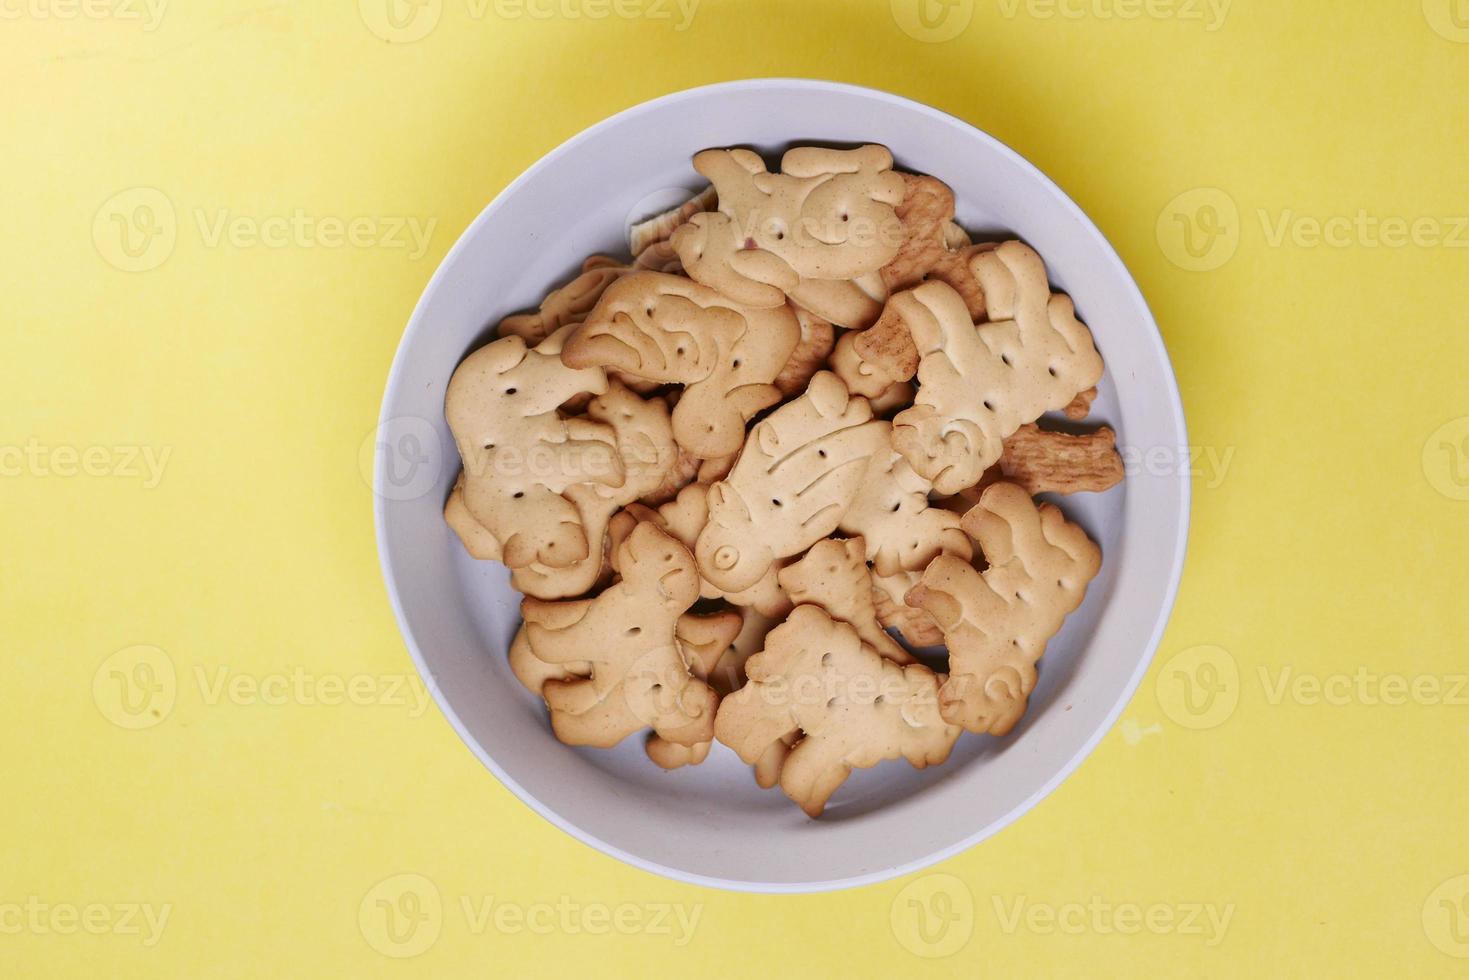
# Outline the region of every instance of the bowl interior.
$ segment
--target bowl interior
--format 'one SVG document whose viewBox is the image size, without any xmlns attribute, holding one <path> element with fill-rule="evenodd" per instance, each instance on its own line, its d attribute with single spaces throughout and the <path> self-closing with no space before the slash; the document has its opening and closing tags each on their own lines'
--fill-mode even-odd
<svg viewBox="0 0 1469 980">
<path fill-rule="evenodd" d="M 1048 648 L 1027 716 L 1007 739 L 964 734 L 947 765 L 920 772 L 898 761 L 853 774 L 819 821 L 810 821 L 779 790 L 761 791 L 733 753 L 718 744 L 705 765 L 667 774 L 649 763 L 636 736 L 610 752 L 568 748 L 552 738 L 543 706 L 514 680 L 504 654 L 518 621 L 518 600 L 503 566 L 469 559 L 440 516 L 459 463 L 441 411 L 445 386 L 456 365 L 505 314 L 533 306 L 595 251 L 625 252 L 624 227 L 701 186 L 688 159 L 705 147 L 744 144 L 775 158 L 790 143 L 880 142 L 892 148 L 900 167 L 936 175 L 955 188 L 961 223 L 973 232 L 1023 238 L 1045 256 L 1054 286 L 1070 293 L 1106 360 L 1107 372 L 1090 421 L 1111 424 L 1125 448 L 1172 452 L 1186 443 L 1176 386 L 1154 323 L 1130 276 L 1097 230 L 1055 186 L 1004 146 L 956 119 L 892 95 L 826 83 L 764 79 L 695 90 L 636 107 L 588 131 L 549 155 L 503 193 L 465 233 L 428 286 L 404 338 L 387 388 L 377 462 L 379 545 L 389 588 L 406 639 L 441 706 L 474 751 L 527 803 L 575 836 L 639 866 L 686 880 L 759 890 L 811 890 L 879 880 L 943 858 L 1002 828 L 1058 783 L 1106 731 L 1146 668 L 1172 601 L 1185 537 L 1188 487 L 1186 466 L 1146 467 L 1104 495 L 1079 494 L 1058 502 L 1102 545 L 1105 562 L 1083 605 Z"/>
</svg>

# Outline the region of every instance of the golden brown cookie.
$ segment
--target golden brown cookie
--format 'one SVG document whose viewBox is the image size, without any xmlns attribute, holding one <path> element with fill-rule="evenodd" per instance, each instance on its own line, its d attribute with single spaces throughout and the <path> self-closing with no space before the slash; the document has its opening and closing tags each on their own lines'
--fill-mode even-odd
<svg viewBox="0 0 1469 980">
<path fill-rule="evenodd" d="M 563 326 L 582 322 L 608 286 L 628 271 L 623 264 L 608 256 L 594 255 L 585 260 L 580 274 L 568 283 L 552 291 L 534 312 L 513 315 L 502 320 L 497 331 L 499 337 L 518 336 L 529 345 L 534 346 Z"/>
<path fill-rule="evenodd" d="M 928 282 L 907 293 L 923 310 L 903 317 L 921 354 L 915 405 L 894 418 L 894 444 L 920 474 L 933 480 L 937 492 L 951 495 L 978 482 L 985 470 L 999 459 L 1004 438 L 1047 411 L 1059 410 L 1100 379 L 1103 365 L 1086 327 L 1076 319 L 1070 298 L 1050 292 L 1043 263 L 1032 249 L 1016 241 L 976 255 L 972 267 L 984 286 L 991 321 L 975 327 L 959 294 L 943 283 Z"/>
<path fill-rule="evenodd" d="M 737 592 L 750 587 L 768 573 L 776 559 L 798 554 L 833 531 L 859 491 L 869 462 L 887 442 L 886 428 L 873 420 L 867 400 L 850 396 L 835 374 L 819 372 L 803 395 L 779 408 L 754 426 L 729 476 L 709 489 L 709 521 L 695 543 L 701 575 L 725 592 Z"/>
<path fill-rule="evenodd" d="M 513 569 L 537 562 L 550 567 L 563 567 L 586 558 L 592 552 L 573 501 L 565 495 L 569 488 L 586 482 L 620 487 L 625 479 L 613 427 L 589 418 L 567 417 L 557 408 L 578 393 L 604 394 L 608 386 L 602 369 L 573 370 L 560 359 L 561 343 L 570 327 L 563 328 L 531 350 L 516 336 L 499 339 L 469 355 L 453 373 L 445 397 L 445 415 L 464 464 L 459 502 L 500 547 L 500 559 Z M 472 549 L 484 554 L 489 548 L 480 542 Z"/>
<path fill-rule="evenodd" d="M 711 186 L 694 195 L 679 206 L 630 226 L 629 233 L 631 254 L 639 258 L 651 247 L 669 240 L 676 229 L 698 213 L 709 211 L 715 207 L 717 200 L 715 189 Z"/>
<path fill-rule="evenodd" d="M 786 305 L 773 309 L 742 308 L 714 291 L 682 277 L 646 271 L 632 273 L 610 286 L 584 323 L 568 339 L 561 357 L 570 368 L 609 367 L 659 383 L 678 383 L 686 386 L 673 413 L 674 434 L 679 445 L 705 459 L 737 453 L 743 440 L 745 422 L 758 411 L 779 401 L 781 392 L 771 383 L 786 364 L 799 339 L 800 329 L 794 313 Z"/>
<path fill-rule="evenodd" d="M 869 768 L 884 760 L 904 758 L 918 768 L 945 762 L 961 729 L 941 719 L 938 709 L 939 676 L 922 664 L 897 665 L 861 642 L 853 626 L 834 620 L 816 605 L 801 605 L 767 637 L 765 649 L 747 662 L 748 684 L 722 701 L 716 721 L 716 737 L 751 765 L 760 762 L 777 742 L 801 734 L 779 768 L 780 788 L 812 817 L 820 817 L 829 798 L 855 768 Z"/>
<path fill-rule="evenodd" d="M 620 581 L 593 599 L 551 602 L 527 598 L 521 603 L 527 636 L 533 656 L 551 665 L 590 664 L 590 677 L 546 680 L 540 690 L 551 711 L 553 732 L 567 744 L 611 747 L 635 731 L 649 727 L 663 740 L 689 746 L 709 740 L 718 697 L 708 685 L 692 675 L 674 635 L 679 619 L 698 598 L 699 584 L 695 563 L 685 547 L 651 524 L 638 525 L 619 549 Z"/>
<path fill-rule="evenodd" d="M 866 546 L 861 536 L 847 539 L 826 539 L 818 542 L 798 561 L 782 569 L 779 575 L 779 584 L 795 604 L 810 604 L 822 607 L 832 618 L 852 625 L 863 642 L 888 659 L 900 664 L 917 662 L 907 651 L 883 630 L 877 619 L 873 601 L 873 581 L 865 559 Z"/>
<path fill-rule="evenodd" d="M 780 173 L 770 174 L 758 154 L 742 149 L 702 151 L 694 157 L 694 168 L 711 180 L 718 193 L 718 211 L 697 215 L 675 232 L 672 241 L 689 276 L 752 308 L 783 305 L 788 295 L 829 321 L 850 326 L 882 301 L 880 278 L 864 288 L 858 281 L 873 275 L 895 256 L 903 238 L 894 208 L 903 198 L 903 181 L 892 169 L 892 155 L 882 146 L 865 146 L 851 151 L 804 147 L 786 153 Z"/>
<path fill-rule="evenodd" d="M 972 553 L 968 538 L 960 528 L 958 516 L 947 510 L 929 505 L 929 496 L 934 484 L 913 470 L 905 458 L 891 447 L 891 423 L 882 422 L 883 431 L 890 436 L 887 444 L 872 459 L 860 489 L 838 524 L 838 529 L 849 535 L 861 536 L 865 542 L 866 558 L 877 575 L 892 575 L 904 570 L 922 570 L 939 552 L 968 557 Z"/>
<path fill-rule="evenodd" d="M 963 518 L 964 529 L 978 541 L 990 565 L 982 574 L 960 559 L 941 555 L 926 568 L 918 585 L 906 595 L 908 604 L 927 610 L 939 624 L 949 650 L 950 675 L 940 694 L 942 717 L 973 732 L 1006 735 L 1023 714 L 1037 679 L 1036 664 L 1066 617 L 1081 604 L 1088 584 L 1100 568 L 1101 552 L 1080 527 L 1067 521 L 1059 508 L 1047 503 L 1037 506 L 1024 488 L 1001 482 L 984 491 L 980 503 Z"/>
</svg>

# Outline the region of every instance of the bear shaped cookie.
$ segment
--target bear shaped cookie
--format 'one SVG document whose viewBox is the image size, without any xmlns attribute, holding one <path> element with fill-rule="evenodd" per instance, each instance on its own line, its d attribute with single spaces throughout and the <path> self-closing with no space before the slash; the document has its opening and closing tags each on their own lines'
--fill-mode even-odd
<svg viewBox="0 0 1469 980">
<path fill-rule="evenodd" d="M 536 658 L 552 666 L 583 665 L 590 668 L 589 676 L 546 680 L 540 691 L 551 712 L 553 732 L 567 744 L 611 747 L 635 731 L 650 727 L 663 740 L 690 747 L 711 738 L 718 695 L 691 672 L 676 639 L 677 623 L 698 598 L 699 582 L 694 560 L 685 547 L 649 523 L 637 526 L 620 548 L 621 580 L 594 598 L 559 603 L 526 598 L 521 605 L 529 647 Z"/>
<path fill-rule="evenodd" d="M 1000 482 L 985 490 L 978 504 L 963 517 L 963 527 L 979 544 L 990 565 L 982 574 L 960 559 L 945 555 L 934 559 L 907 597 L 908 604 L 928 611 L 937 622 L 949 650 L 950 675 L 940 694 L 942 717 L 975 733 L 1008 734 L 1023 714 L 1037 679 L 1036 664 L 1066 617 L 1082 603 L 1088 585 L 1100 568 L 1101 552 L 1080 527 L 1069 522 L 1053 504 L 1037 505 L 1023 488 Z"/>
<path fill-rule="evenodd" d="M 798 561 L 782 569 L 778 576 L 779 585 L 794 604 L 809 604 L 819 606 L 833 618 L 851 625 L 864 643 L 886 658 L 900 664 L 915 663 L 915 659 L 878 624 L 874 605 L 872 576 L 865 561 L 866 546 L 863 539 L 859 536 L 847 539 L 826 539 L 817 543 Z"/>
<path fill-rule="evenodd" d="M 812 817 L 820 816 L 830 798 L 854 768 L 869 768 L 884 760 L 904 758 L 918 768 L 945 762 L 961 729 L 939 717 L 938 705 L 939 676 L 922 664 L 898 665 L 862 643 L 852 625 L 834 620 L 816 605 L 801 605 L 767 637 L 765 649 L 745 663 L 749 683 L 722 701 L 715 724 L 716 737 L 752 766 L 768 754 L 775 743 L 800 735 L 779 767 L 780 788 Z"/>
</svg>

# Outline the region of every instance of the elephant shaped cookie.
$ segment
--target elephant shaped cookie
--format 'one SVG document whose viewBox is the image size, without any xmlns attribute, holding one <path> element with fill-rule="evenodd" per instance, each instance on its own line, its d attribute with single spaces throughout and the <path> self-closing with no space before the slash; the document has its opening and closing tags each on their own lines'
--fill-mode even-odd
<svg viewBox="0 0 1469 980">
<path fill-rule="evenodd" d="M 568 338 L 561 356 L 569 368 L 613 368 L 642 379 L 686 385 L 673 412 L 674 435 L 680 446 L 705 459 L 731 455 L 739 450 L 749 417 L 780 400 L 780 392 L 774 384 L 800 339 L 800 328 L 794 312 L 784 305 L 770 309 L 743 308 L 709 288 L 681 276 L 639 270 L 611 285 L 583 324 Z"/>
<path fill-rule="evenodd" d="M 445 415 L 464 464 L 459 503 L 498 544 L 500 560 L 513 569 L 537 562 L 549 567 L 563 567 L 586 558 L 591 550 L 575 505 L 565 494 L 576 483 L 622 486 L 624 475 L 612 426 L 587 418 L 567 417 L 558 407 L 577 395 L 605 393 L 608 379 L 600 368 L 573 370 L 561 362 L 561 344 L 571 328 L 567 326 L 532 349 L 517 335 L 496 340 L 469 355 L 454 372 L 445 395 Z M 483 544 L 470 549 L 484 554 L 490 548 Z"/>
<path fill-rule="evenodd" d="M 705 150 L 694 157 L 694 167 L 712 182 L 718 196 L 718 210 L 694 216 L 674 233 L 671 241 L 689 275 L 747 306 L 768 308 L 782 305 L 789 296 L 819 316 L 845 327 L 866 326 L 880 309 L 885 293 L 878 271 L 896 256 L 904 237 L 895 209 L 905 196 L 902 178 L 892 170 L 892 156 L 883 146 L 867 145 L 850 151 L 808 147 L 790 150 L 782 160 L 781 173 L 769 173 L 759 155 L 744 149 Z"/>
</svg>

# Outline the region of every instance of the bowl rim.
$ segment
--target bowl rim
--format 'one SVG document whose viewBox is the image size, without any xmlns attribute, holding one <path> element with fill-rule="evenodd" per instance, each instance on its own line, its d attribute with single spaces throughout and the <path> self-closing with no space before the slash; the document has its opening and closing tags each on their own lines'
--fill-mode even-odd
<svg viewBox="0 0 1469 980">
<path fill-rule="evenodd" d="M 409 625 L 394 570 L 388 561 L 386 472 L 389 460 L 380 445 L 375 451 L 373 474 L 375 540 L 384 582 L 399 631 L 417 671 L 453 730 L 485 767 L 524 804 L 571 837 L 633 867 L 683 883 L 745 893 L 796 894 L 832 891 L 884 882 L 921 871 L 976 846 L 1023 816 L 1069 777 L 1111 731 L 1153 662 L 1177 599 L 1189 539 L 1191 480 L 1187 467 L 1178 468 L 1178 531 L 1168 575 L 1168 585 L 1141 656 L 1103 720 L 1040 787 L 999 817 L 952 844 L 909 862 L 849 877 L 798 883 L 776 883 L 712 877 L 661 864 L 618 848 L 552 810 L 511 778 L 468 730 L 440 688 Z M 404 376 L 402 365 L 411 340 L 425 327 L 422 314 L 429 297 L 439 289 L 458 255 L 530 177 L 586 140 L 626 118 L 673 103 L 696 100 L 725 90 L 801 90 L 860 96 L 966 128 L 1050 189 L 1081 226 L 1094 235 L 1119 282 L 1124 283 L 1144 314 L 1138 334 L 1161 360 L 1168 404 L 1182 445 L 1188 445 L 1186 422 L 1176 372 L 1145 295 L 1110 241 L 1079 205 L 1054 180 L 1005 143 L 966 120 L 922 102 L 876 88 L 829 80 L 777 76 L 732 80 L 681 90 L 632 105 L 586 128 L 553 148 L 503 188 L 462 231 L 430 278 L 413 309 L 390 366 L 378 420 L 379 430 L 391 422 L 390 411 Z"/>
</svg>

